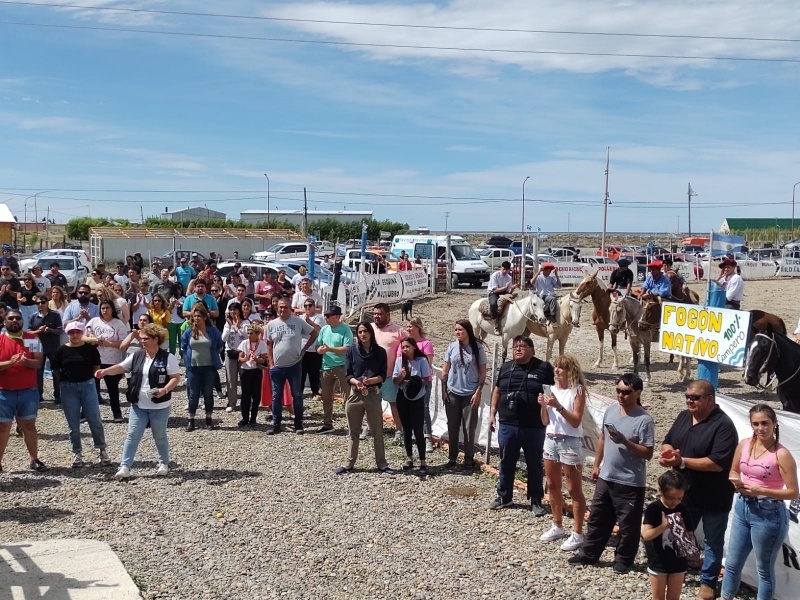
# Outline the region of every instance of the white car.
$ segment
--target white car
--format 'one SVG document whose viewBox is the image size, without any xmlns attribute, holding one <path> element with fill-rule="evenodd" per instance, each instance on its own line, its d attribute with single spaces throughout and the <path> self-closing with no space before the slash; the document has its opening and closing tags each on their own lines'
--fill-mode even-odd
<svg viewBox="0 0 800 600">
<path fill-rule="evenodd" d="M 87 273 L 91 272 L 93 267 L 85 250 L 65 249 L 48 249 L 35 254 L 33 257 L 19 260 L 20 273 L 23 274 L 29 271 L 41 258 L 61 256 L 73 256 L 77 257 L 80 263 L 87 269 Z M 43 273 L 49 272 L 49 266 L 43 268 Z"/>
<path fill-rule="evenodd" d="M 90 270 L 80 262 L 77 256 L 73 255 L 49 255 L 39 258 L 37 262 L 33 266 L 37 264 L 42 268 L 43 273 L 49 273 L 51 263 L 58 263 L 60 273 L 64 275 L 67 281 L 68 287 L 67 292 L 71 295 L 76 294 L 78 286 L 86 282 Z"/>
</svg>

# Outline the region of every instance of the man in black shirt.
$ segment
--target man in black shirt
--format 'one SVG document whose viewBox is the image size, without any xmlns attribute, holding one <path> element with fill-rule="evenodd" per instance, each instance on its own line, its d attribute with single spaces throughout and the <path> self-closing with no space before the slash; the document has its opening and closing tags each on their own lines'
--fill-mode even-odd
<svg viewBox="0 0 800 600">
<path fill-rule="evenodd" d="M 690 485 L 683 500 L 691 512 L 695 524 L 702 519 L 705 542 L 705 555 L 702 568 L 698 598 L 708 600 L 715 598 L 715 589 L 722 563 L 724 538 L 735 490 L 728 477 L 739 436 L 732 421 L 716 404 L 714 387 L 709 381 L 697 380 L 690 383 L 685 394 L 687 409 L 681 412 L 665 437 L 659 461 L 660 466 L 678 469 L 688 480 Z"/>
<path fill-rule="evenodd" d="M 617 261 L 618 268 L 613 271 L 609 280 L 609 288 L 613 290 L 624 290 L 626 295 L 630 294 L 634 278 L 633 272 L 628 268 L 631 263 L 627 258 L 622 258 Z"/>
<path fill-rule="evenodd" d="M 0 268 L 0 301 L 4 302 L 9 309 L 17 310 L 19 306 L 17 294 L 21 287 L 20 281 L 14 274 L 11 267 L 7 264 L 3 264 Z"/>
<path fill-rule="evenodd" d="M 60 404 L 60 371 L 52 368 L 52 364 L 55 353 L 60 346 L 60 337 L 63 331 L 61 316 L 57 311 L 50 311 L 46 295 L 42 294 L 35 297 L 38 312 L 31 317 L 29 332 L 39 336 L 44 358 L 50 360 L 53 378 L 54 400 L 56 404 Z M 37 371 L 37 382 L 40 398 L 40 402 L 43 401 L 43 385 L 44 361 Z"/>
<path fill-rule="evenodd" d="M 51 283 L 51 287 L 56 286 L 60 286 L 68 295 L 70 292 L 66 277 L 60 273 L 59 266 L 58 262 L 52 262 L 50 265 L 50 272 L 46 276 Z"/>
<path fill-rule="evenodd" d="M 531 510 L 537 517 L 547 514 L 541 503 L 544 494 L 542 459 L 546 428 L 542 421 L 538 395 L 543 392 L 543 384 L 554 385 L 554 370 L 552 364 L 536 359 L 532 339 L 521 335 L 513 339 L 513 360 L 508 361 L 501 366 L 493 393 L 489 425 L 494 431 L 496 418 L 499 414 L 498 440 L 500 447 L 501 460 L 499 470 L 498 496 L 490 505 L 490 509 L 495 510 L 512 505 L 514 478 L 520 451 L 524 451 L 528 474 L 527 495 L 530 500 Z"/>
</svg>

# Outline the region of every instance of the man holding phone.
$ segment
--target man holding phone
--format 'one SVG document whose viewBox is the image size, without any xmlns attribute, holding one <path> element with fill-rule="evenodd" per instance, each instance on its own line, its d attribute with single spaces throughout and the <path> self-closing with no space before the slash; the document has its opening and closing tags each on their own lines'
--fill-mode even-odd
<svg viewBox="0 0 800 600">
<path fill-rule="evenodd" d="M 616 386 L 617 405 L 610 406 L 604 414 L 602 430 L 598 439 L 591 479 L 597 481 L 584 541 L 578 553 L 567 561 L 572 564 L 592 565 L 597 563 L 612 533 L 615 522 L 619 524 L 619 539 L 615 553 L 613 569 L 616 574 L 626 574 L 632 567 L 638 550 L 645 495 L 647 461 L 653 457 L 655 440 L 653 419 L 644 409 L 639 402 L 643 386 L 641 378 L 633 373 L 626 373 L 618 378 Z"/>
</svg>

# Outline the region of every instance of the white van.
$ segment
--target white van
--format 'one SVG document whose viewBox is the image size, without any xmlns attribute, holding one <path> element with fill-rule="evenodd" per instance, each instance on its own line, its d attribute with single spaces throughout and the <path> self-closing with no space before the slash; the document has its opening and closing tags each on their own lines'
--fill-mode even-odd
<svg viewBox="0 0 800 600">
<path fill-rule="evenodd" d="M 489 267 L 475 252 L 466 240 L 460 236 L 450 235 L 450 241 L 451 254 L 449 258 L 451 268 L 452 286 L 456 287 L 462 283 L 467 283 L 473 287 L 480 287 L 483 282 L 488 282 L 490 275 Z M 439 260 L 443 260 L 446 249 L 446 236 L 397 235 L 393 239 L 391 252 L 398 257 L 403 250 L 408 254 L 412 262 L 418 257 L 427 262 L 431 260 L 434 255 L 434 247 L 438 248 L 436 256 Z"/>
</svg>

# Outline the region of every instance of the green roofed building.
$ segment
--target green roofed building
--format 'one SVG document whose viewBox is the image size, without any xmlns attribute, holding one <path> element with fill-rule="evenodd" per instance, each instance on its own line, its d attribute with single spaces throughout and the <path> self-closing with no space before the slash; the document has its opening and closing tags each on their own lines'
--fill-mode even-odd
<svg viewBox="0 0 800 600">
<path fill-rule="evenodd" d="M 767 230 L 788 232 L 791 233 L 792 229 L 792 218 L 726 218 L 720 227 L 719 232 L 725 234 L 738 234 L 747 236 L 748 232 L 762 232 Z M 800 229 L 800 218 L 795 220 L 795 229 Z"/>
</svg>

